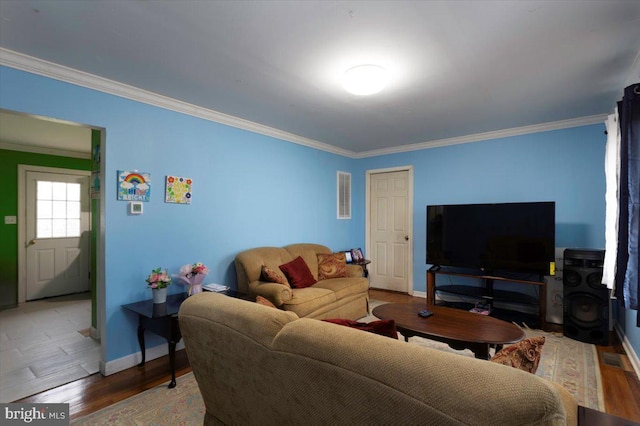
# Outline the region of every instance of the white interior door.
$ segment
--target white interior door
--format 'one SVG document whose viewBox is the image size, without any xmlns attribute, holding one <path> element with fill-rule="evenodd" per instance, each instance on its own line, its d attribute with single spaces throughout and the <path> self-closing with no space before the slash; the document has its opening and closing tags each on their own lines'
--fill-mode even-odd
<svg viewBox="0 0 640 426">
<path fill-rule="evenodd" d="M 84 175 L 28 171 L 25 178 L 26 188 L 25 198 L 26 204 L 26 269 L 26 300 L 31 300 L 80 292 L 89 291 L 89 263 L 90 223 L 89 176 Z"/>
<path fill-rule="evenodd" d="M 410 213 L 409 170 L 401 171 L 377 173 L 370 175 L 370 195 L 369 256 L 372 261 L 370 268 L 371 287 L 403 292 L 409 292 L 409 261 L 411 229 Z"/>
</svg>

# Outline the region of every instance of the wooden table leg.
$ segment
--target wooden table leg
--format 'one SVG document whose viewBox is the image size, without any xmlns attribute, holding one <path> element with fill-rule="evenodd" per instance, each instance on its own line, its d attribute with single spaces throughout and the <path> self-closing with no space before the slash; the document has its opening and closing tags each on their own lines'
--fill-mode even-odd
<svg viewBox="0 0 640 426">
<path fill-rule="evenodd" d="M 170 364 L 171 376 L 171 380 L 168 386 L 168 388 L 173 388 L 176 386 L 175 367 L 175 353 L 176 343 L 173 341 L 169 341 L 169 356 Z"/>
<path fill-rule="evenodd" d="M 141 349 L 142 361 L 136 366 L 141 367 L 145 365 L 146 354 L 144 336 L 144 332 L 145 330 L 143 324 L 142 318 L 140 315 L 139 319 L 138 332 L 137 330 L 139 344 Z"/>
</svg>

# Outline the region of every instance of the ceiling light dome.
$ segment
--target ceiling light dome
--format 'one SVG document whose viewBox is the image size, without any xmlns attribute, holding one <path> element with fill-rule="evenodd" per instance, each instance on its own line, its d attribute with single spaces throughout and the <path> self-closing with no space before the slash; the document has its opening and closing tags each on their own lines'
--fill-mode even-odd
<svg viewBox="0 0 640 426">
<path fill-rule="evenodd" d="M 385 88 L 387 81 L 387 74 L 384 68 L 377 65 L 367 64 L 369 65 L 361 65 L 351 68 L 344 73 L 343 87 L 350 93 L 363 96 L 377 93 Z"/>
</svg>

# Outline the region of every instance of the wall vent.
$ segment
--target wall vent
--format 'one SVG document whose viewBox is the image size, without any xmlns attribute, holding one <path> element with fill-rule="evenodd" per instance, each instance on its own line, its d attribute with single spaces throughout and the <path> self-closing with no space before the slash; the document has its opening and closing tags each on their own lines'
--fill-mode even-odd
<svg viewBox="0 0 640 426">
<path fill-rule="evenodd" d="M 337 174 L 337 219 L 351 219 L 351 175 L 350 173 L 338 171 Z"/>
</svg>

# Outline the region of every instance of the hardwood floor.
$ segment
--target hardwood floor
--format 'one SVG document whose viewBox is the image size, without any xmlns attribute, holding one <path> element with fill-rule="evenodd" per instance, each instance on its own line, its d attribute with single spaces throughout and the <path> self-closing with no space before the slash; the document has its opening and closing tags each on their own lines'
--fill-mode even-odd
<svg viewBox="0 0 640 426">
<path fill-rule="evenodd" d="M 72 420 L 83 416 L 170 380 L 167 356 L 147 362 L 144 368 L 133 367 L 107 377 L 96 374 L 39 394 L 17 401 L 41 403 L 65 402 L 70 404 L 70 413 Z M 617 335 L 613 333 L 611 346 L 598 346 L 599 359 L 607 413 L 640 423 L 640 382 L 631 367 Z M 395 302 L 425 301 L 421 298 L 414 298 L 405 294 L 374 290 L 370 294 L 373 299 Z M 181 350 L 176 353 L 176 377 L 191 371 L 185 351 Z M 614 360 L 620 361 L 618 366 L 609 365 L 604 358 L 608 356 L 603 354 L 609 353 Z"/>
</svg>

